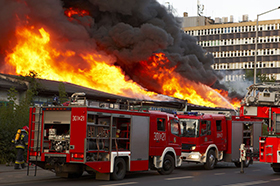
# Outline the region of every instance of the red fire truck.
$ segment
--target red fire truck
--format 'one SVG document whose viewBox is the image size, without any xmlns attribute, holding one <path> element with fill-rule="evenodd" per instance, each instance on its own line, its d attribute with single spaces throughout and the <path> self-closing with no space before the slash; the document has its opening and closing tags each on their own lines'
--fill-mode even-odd
<svg viewBox="0 0 280 186">
<path fill-rule="evenodd" d="M 102 104 L 103 107 L 95 106 L 87 106 L 87 101 L 84 97 L 78 96 L 83 94 L 78 93 L 73 96 L 69 106 L 56 106 L 36 107 L 30 108 L 30 127 L 28 160 L 35 165 L 55 172 L 57 176 L 68 177 L 79 177 L 85 171 L 91 174 L 95 174 L 97 179 L 110 180 L 108 179 L 119 180 L 124 178 L 126 172 L 131 171 L 157 170 L 161 174 L 171 174 L 174 168 L 180 166 L 183 161 L 180 159 L 181 151 L 180 126 L 176 115 L 157 111 L 137 111 L 134 109 L 130 110 L 131 106 L 122 108 L 122 105 L 114 104 Z"/>
<path fill-rule="evenodd" d="M 241 167 L 240 158 L 240 152 L 239 150 L 240 144 L 245 144 L 252 155 L 258 148 L 258 138 L 261 134 L 261 120 L 234 116 L 223 114 L 204 113 L 193 112 L 178 114 L 181 127 L 182 151 L 182 160 L 188 162 L 203 163 L 205 168 L 209 170 L 213 169 L 217 161 L 234 162 L 237 167 Z M 253 162 L 252 157 L 248 157 L 243 165 L 246 167 Z"/>
<path fill-rule="evenodd" d="M 259 161 L 262 162 L 270 163 L 272 168 L 276 172 L 280 172 L 280 136 L 279 138 L 280 130 L 280 83 L 263 83 L 261 84 L 255 84 L 248 87 L 248 91 L 245 97 L 242 101 L 242 105 L 240 109 L 240 115 L 263 119 L 265 126 L 267 129 L 267 133 L 259 138 Z"/>
</svg>

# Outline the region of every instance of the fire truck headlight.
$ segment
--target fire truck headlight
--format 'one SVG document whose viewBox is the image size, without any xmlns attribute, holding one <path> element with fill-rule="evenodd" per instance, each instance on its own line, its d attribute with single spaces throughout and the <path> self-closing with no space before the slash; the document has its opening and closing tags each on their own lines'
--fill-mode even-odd
<svg viewBox="0 0 280 186">
<path fill-rule="evenodd" d="M 193 146 L 192 145 L 191 150 L 195 150 L 196 148 L 196 146 Z"/>
</svg>

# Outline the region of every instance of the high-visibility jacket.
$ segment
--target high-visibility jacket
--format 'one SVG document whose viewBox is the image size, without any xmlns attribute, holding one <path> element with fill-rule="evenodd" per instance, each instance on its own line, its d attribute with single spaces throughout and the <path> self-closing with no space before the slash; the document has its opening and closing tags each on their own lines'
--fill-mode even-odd
<svg viewBox="0 0 280 186">
<path fill-rule="evenodd" d="M 13 139 L 12 142 L 15 143 L 15 147 L 18 148 L 20 148 L 25 149 L 28 145 L 28 132 L 23 129 L 19 129 L 17 132 L 17 133 Z"/>
</svg>

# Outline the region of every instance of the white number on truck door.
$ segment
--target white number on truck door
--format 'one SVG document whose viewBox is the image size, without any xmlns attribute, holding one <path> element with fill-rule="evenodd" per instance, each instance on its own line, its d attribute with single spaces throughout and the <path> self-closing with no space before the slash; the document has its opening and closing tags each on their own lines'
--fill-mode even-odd
<svg viewBox="0 0 280 186">
<path fill-rule="evenodd" d="M 164 133 L 154 132 L 154 140 L 157 141 L 161 141 L 159 140 L 165 141 L 166 139 L 166 133 Z"/>
</svg>

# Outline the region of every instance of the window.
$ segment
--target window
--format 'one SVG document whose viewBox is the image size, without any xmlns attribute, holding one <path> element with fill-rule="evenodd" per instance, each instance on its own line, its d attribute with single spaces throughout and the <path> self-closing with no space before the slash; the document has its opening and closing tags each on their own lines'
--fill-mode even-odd
<svg viewBox="0 0 280 186">
<path fill-rule="evenodd" d="M 7 106 L 8 106 L 9 102 L 7 101 L 0 101 L 0 107 Z"/>
<path fill-rule="evenodd" d="M 180 118 L 181 133 L 182 137 L 198 137 L 199 126 L 198 125 L 198 120 L 196 119 L 188 119 L 182 118 L 181 120 Z"/>
<path fill-rule="evenodd" d="M 180 129 L 179 122 L 178 124 L 178 120 L 176 120 L 172 119 L 171 122 L 171 133 L 177 136 L 179 136 L 180 132 L 179 134 L 180 130 L 178 129 Z"/>
<path fill-rule="evenodd" d="M 201 123 L 201 136 L 210 135 L 211 135 L 211 121 L 202 120 Z"/>
<path fill-rule="evenodd" d="M 165 119 L 159 118 L 157 118 L 157 130 L 160 131 L 165 131 Z"/>
</svg>

